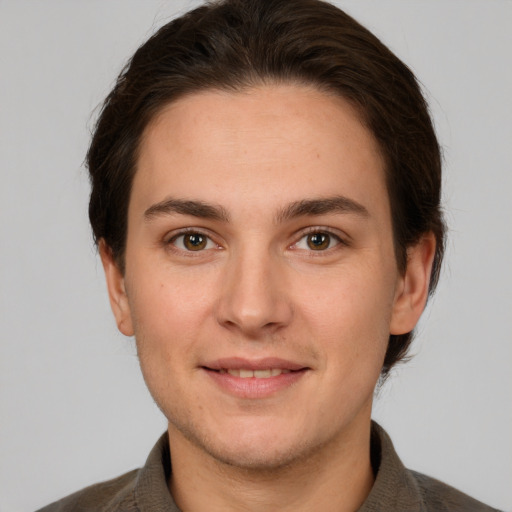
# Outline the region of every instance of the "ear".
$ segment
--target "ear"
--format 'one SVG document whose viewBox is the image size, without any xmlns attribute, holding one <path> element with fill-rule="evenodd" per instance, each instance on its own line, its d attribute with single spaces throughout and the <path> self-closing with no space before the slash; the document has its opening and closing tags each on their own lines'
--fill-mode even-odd
<svg viewBox="0 0 512 512">
<path fill-rule="evenodd" d="M 99 243 L 99 251 L 105 274 L 110 303 L 119 331 L 126 336 L 134 336 L 133 324 L 128 299 L 125 288 L 125 282 L 124 277 L 114 259 L 111 249 L 102 238 Z"/>
<path fill-rule="evenodd" d="M 436 243 L 434 234 L 430 232 L 422 237 L 418 243 L 407 250 L 407 267 L 404 275 L 400 277 L 396 291 L 390 326 L 390 334 L 396 335 L 408 333 L 412 331 L 416 325 L 425 307 L 428 296 L 430 278 L 433 261 L 435 253 Z"/>
</svg>

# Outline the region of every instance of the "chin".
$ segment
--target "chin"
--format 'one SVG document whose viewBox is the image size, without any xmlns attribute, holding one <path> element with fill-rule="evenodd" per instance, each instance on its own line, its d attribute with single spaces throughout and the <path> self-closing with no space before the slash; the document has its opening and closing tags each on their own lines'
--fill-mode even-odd
<svg viewBox="0 0 512 512">
<path fill-rule="evenodd" d="M 260 428 L 255 424 L 247 428 L 239 427 L 238 431 L 223 431 L 221 437 L 218 433 L 202 432 L 174 424 L 181 434 L 201 452 L 208 455 L 216 461 L 235 468 L 260 472 L 280 470 L 307 456 L 318 449 L 318 443 L 306 443 L 303 436 L 297 432 L 292 433 L 287 429 L 280 428 L 276 431 Z"/>
<path fill-rule="evenodd" d="M 249 471 L 262 472 L 273 472 L 290 466 L 307 456 L 313 449 L 308 450 L 306 446 L 276 446 L 262 445 L 258 446 L 254 444 L 248 445 L 244 443 L 227 446 L 204 446 L 201 448 L 217 461 L 229 466 Z"/>
</svg>

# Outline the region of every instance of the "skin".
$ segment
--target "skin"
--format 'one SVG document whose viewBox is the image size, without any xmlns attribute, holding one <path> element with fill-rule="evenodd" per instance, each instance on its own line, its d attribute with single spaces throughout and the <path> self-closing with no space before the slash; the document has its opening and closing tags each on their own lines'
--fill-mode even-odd
<svg viewBox="0 0 512 512">
<path fill-rule="evenodd" d="M 173 468 L 170 486 L 179 508 L 189 511 L 212 510 L 353 510 L 361 506 L 374 480 L 369 454 L 370 421 L 373 392 L 381 370 L 389 335 L 412 331 L 425 305 L 435 242 L 430 233 L 409 250 L 407 271 L 399 274 L 394 253 L 390 208 L 384 177 L 384 165 L 375 140 L 346 101 L 302 85 L 268 85 L 237 93 L 210 91 L 193 94 L 171 104 L 158 115 L 145 131 L 129 206 L 125 274 L 120 273 L 106 244 L 99 244 L 112 306 L 121 333 L 135 336 L 143 375 L 152 395 L 168 419 Z M 219 384 L 219 373 L 206 369 L 219 359 L 234 357 L 257 363 L 264 358 L 279 358 L 303 368 L 288 383 L 278 376 L 269 391 L 260 382 L 246 392 Z M 296 208 L 300 201 L 313 201 L 313 208 Z"/>
</svg>

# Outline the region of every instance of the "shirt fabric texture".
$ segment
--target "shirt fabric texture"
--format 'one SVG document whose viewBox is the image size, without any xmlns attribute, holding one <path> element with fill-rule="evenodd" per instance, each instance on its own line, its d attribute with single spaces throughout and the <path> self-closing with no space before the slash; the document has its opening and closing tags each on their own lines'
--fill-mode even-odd
<svg viewBox="0 0 512 512">
<path fill-rule="evenodd" d="M 500 512 L 437 480 L 417 472 L 409 470 L 403 465 L 395 451 L 390 438 L 378 424 L 373 421 L 372 425 L 371 444 L 372 461 L 377 470 L 375 482 L 369 495 L 357 512 L 377 512 L 383 511 L 406 512 Z M 167 485 L 171 472 L 171 459 L 167 434 L 163 434 L 152 450 L 144 466 L 111 480 L 90 486 L 41 509 L 38 512 L 181 512 L 173 500 Z"/>
</svg>

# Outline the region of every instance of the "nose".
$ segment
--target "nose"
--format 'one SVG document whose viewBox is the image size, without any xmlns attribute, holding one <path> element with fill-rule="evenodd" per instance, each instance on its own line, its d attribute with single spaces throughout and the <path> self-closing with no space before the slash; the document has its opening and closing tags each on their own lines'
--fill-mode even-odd
<svg viewBox="0 0 512 512">
<path fill-rule="evenodd" d="M 221 287 L 221 291 L 216 310 L 217 320 L 223 327 L 253 339 L 257 339 L 278 331 L 289 324 L 293 316 L 293 309 L 288 292 L 282 265 L 280 265 L 279 258 L 264 251 L 257 252 L 248 250 L 230 258 L 227 263 Z"/>
</svg>

